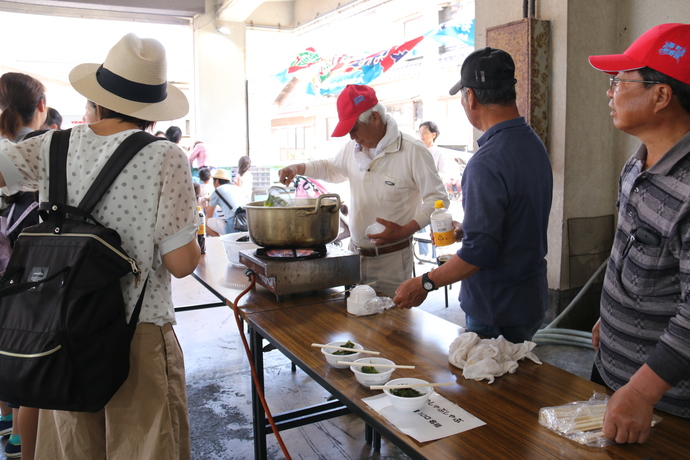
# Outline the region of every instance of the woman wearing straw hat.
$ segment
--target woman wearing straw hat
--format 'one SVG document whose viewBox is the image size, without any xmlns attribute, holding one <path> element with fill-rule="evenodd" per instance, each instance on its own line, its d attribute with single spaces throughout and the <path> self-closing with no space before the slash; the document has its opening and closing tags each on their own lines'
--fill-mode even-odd
<svg viewBox="0 0 690 460">
<path fill-rule="evenodd" d="M 158 141 L 145 146 L 127 166 L 93 212 L 94 218 L 121 234 L 124 248 L 148 276 L 148 285 L 131 349 L 129 377 L 103 410 L 96 413 L 83 413 L 41 410 L 36 457 L 48 459 L 190 459 L 190 448 L 183 357 L 172 328 L 175 318 L 170 289 L 170 276 L 183 277 L 191 273 L 199 261 L 199 248 L 196 241 L 196 204 L 186 156 L 179 147 L 169 141 Z M 70 139 L 67 164 L 68 204 L 74 205 L 88 188 L 110 155 L 125 138 L 139 130 L 150 129 L 157 121 L 178 119 L 188 113 L 188 103 L 182 92 L 167 82 L 165 50 L 158 41 L 127 34 L 111 49 L 103 64 L 81 64 L 70 72 L 70 81 L 75 90 L 96 104 L 99 122 L 73 127 Z M 47 165 L 52 131 L 15 145 L 5 141 L 0 142 L 0 185 L 12 194 L 20 189 L 38 189 L 42 202 L 48 195 Z M 129 316 L 144 284 L 136 285 L 130 276 L 122 285 Z"/>
</svg>

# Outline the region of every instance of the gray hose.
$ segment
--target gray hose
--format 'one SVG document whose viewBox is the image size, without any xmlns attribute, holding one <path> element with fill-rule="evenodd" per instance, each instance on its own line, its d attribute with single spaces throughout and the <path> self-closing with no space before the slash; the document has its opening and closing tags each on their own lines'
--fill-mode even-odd
<svg viewBox="0 0 690 460">
<path fill-rule="evenodd" d="M 592 332 L 581 331 L 570 329 L 560 329 L 555 327 L 574 307 L 584 295 L 607 264 L 609 260 L 605 260 L 590 278 L 580 291 L 565 309 L 548 325 L 535 333 L 532 341 L 539 344 L 546 344 L 569 345 L 594 349 L 591 342 Z"/>
<path fill-rule="evenodd" d="M 583 337 L 577 337 L 565 334 L 553 333 L 549 333 L 547 334 L 543 334 L 535 335 L 533 339 L 534 343 L 540 343 L 544 344 L 549 343 L 569 344 L 571 345 L 584 347 L 593 349 L 591 342 L 591 332 L 589 338 Z"/>
<path fill-rule="evenodd" d="M 565 315 L 571 311 L 576 304 L 584 295 L 591 286 L 596 278 L 600 273 L 606 266 L 608 262 L 606 259 L 587 282 L 576 296 L 564 310 L 551 323 L 544 328 L 547 329 L 554 327 L 562 320 Z"/>
</svg>

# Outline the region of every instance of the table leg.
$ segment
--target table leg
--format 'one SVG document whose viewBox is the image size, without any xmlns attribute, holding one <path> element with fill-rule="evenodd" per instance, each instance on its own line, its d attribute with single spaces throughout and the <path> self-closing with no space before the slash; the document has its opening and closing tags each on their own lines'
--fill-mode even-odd
<svg viewBox="0 0 690 460">
<path fill-rule="evenodd" d="M 373 440 L 372 444 L 375 452 L 380 452 L 381 446 L 381 437 L 380 433 L 372 428 L 373 432 Z"/>
<path fill-rule="evenodd" d="M 381 436 L 372 426 L 365 422 L 365 442 L 372 445 L 374 449 L 374 451 L 379 452 L 381 447 Z"/>
<path fill-rule="evenodd" d="M 259 397 L 256 386 L 252 383 L 252 395 L 253 423 L 254 444 L 255 458 L 259 460 L 263 460 L 267 458 L 266 433 L 266 415 Z M 263 339 L 250 325 L 248 329 L 250 341 L 250 349 L 252 353 L 253 360 L 260 386 L 261 391 L 264 391 L 263 354 Z"/>
</svg>

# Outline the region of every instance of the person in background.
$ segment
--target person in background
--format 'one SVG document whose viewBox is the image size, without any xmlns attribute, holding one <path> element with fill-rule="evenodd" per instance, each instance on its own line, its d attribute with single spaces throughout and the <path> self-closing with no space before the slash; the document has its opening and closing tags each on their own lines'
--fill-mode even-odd
<svg viewBox="0 0 690 460">
<path fill-rule="evenodd" d="M 48 109 L 45 96 L 45 88 L 42 83 L 26 74 L 7 72 L 0 77 L 0 136 L 13 142 L 20 142 L 28 133 L 40 129 L 46 118 Z"/>
<path fill-rule="evenodd" d="M 129 377 L 101 411 L 94 413 L 40 410 L 36 458 L 59 460 L 94 458 L 153 459 L 189 459 L 191 455 L 183 356 L 172 327 L 176 319 L 170 291 L 170 276 L 185 277 L 196 268 L 200 253 L 196 238 L 197 222 L 196 204 L 186 155 L 179 147 L 169 141 L 158 141 L 145 146 L 119 176 L 120 184 L 107 193 L 92 213 L 95 218 L 127 237 L 122 239 L 123 249 L 136 260 L 148 280 L 138 323 L 132 341 Z M 178 119 L 188 112 L 188 104 L 183 92 L 167 82 L 165 50 L 158 41 L 128 34 L 119 41 L 108 54 L 103 64 L 81 64 L 70 71 L 69 80 L 75 90 L 95 103 L 99 121 L 72 127 L 66 170 L 71 181 L 68 185 L 67 202 L 87 189 L 109 156 L 125 138 L 138 130 L 148 130 L 158 121 Z M 16 144 L 0 140 L 0 184 L 10 195 L 21 188 L 36 188 L 43 202 L 47 198 L 49 183 L 45 174 L 53 130 Z M 128 277 L 121 282 L 129 318 L 145 284 Z M 139 101 L 140 93 L 136 90 L 139 85 L 148 86 L 147 101 Z M 103 80 L 96 76 L 104 71 L 113 77 Z"/>
<path fill-rule="evenodd" d="M 219 236 L 225 234 L 238 232 L 234 228 L 234 217 L 237 207 L 244 206 L 247 202 L 241 189 L 236 185 L 231 183 L 231 175 L 227 170 L 221 169 L 217 169 L 212 174 L 214 190 L 211 194 L 205 209 L 207 232 L 208 236 Z M 216 206 L 220 206 L 224 217 L 214 217 Z"/>
<path fill-rule="evenodd" d="M 477 141 L 480 148 L 469 163 L 462 179 L 464 217 L 462 246 L 453 257 L 435 270 L 406 282 L 398 290 L 393 302 L 400 308 L 408 308 L 422 304 L 429 291 L 462 280 L 459 297 L 461 307 L 466 315 L 466 329 L 487 338 L 502 336 L 514 344 L 530 340 L 541 325 L 549 304 L 549 295 L 546 274 L 547 230 L 552 199 L 553 182 L 551 164 L 543 143 L 517 110 L 513 58 L 504 51 L 487 47 L 471 53 L 462 64 L 460 81 L 449 90 L 451 95 L 461 92 L 461 103 L 471 124 L 484 133 Z"/>
<path fill-rule="evenodd" d="M 212 180 L 212 173 L 210 167 L 203 167 L 199 169 L 198 175 L 200 183 L 200 195 L 202 200 L 208 200 L 211 194 L 215 189 Z M 203 203 L 202 206 L 206 206 Z"/>
<path fill-rule="evenodd" d="M 243 192 L 247 201 L 251 200 L 251 197 L 253 189 L 253 175 L 249 170 L 251 166 L 251 160 L 249 156 L 243 156 L 239 158 L 237 172 L 234 178 L 233 183 L 242 189 Z"/>
<path fill-rule="evenodd" d="M 643 443 L 649 438 L 653 407 L 686 418 L 690 418 L 690 253 L 690 99 L 690 24 L 663 24 L 652 28 L 639 37 L 623 54 L 590 56 L 589 61 L 594 68 L 610 75 L 611 83 L 606 93 L 614 127 L 641 140 L 640 148 L 624 165 L 619 181 L 617 229 L 604 280 L 599 319 L 592 331 L 592 342 L 596 351 L 591 379 L 615 391 L 609 400 L 604 418 L 603 435 L 618 443 Z"/>
<path fill-rule="evenodd" d="M 170 126 L 165 132 L 165 136 L 169 141 L 174 143 L 175 144 L 179 144 L 181 140 L 182 136 L 182 132 L 180 128 L 177 126 Z"/>
<path fill-rule="evenodd" d="M 44 85 L 29 75 L 19 73 L 9 72 L 0 76 L 0 139 L 6 139 L 12 142 L 20 142 L 30 133 L 42 128 L 48 113 Z M 25 407 L 11 407 L 2 401 L 0 405 L 0 432 L 11 435 L 5 446 L 5 455 L 9 458 L 21 457 L 32 460 L 34 456 L 38 418 L 38 409 Z M 7 196 L 3 195 L 3 201 L 15 207 L 10 224 L 14 223 L 30 205 L 36 201 L 34 192 L 17 190 Z M 23 223 L 38 223 L 38 211 L 33 211 L 34 215 L 27 218 Z M 21 229 L 18 229 L 9 237 L 12 245 Z"/>
<path fill-rule="evenodd" d="M 440 149 L 436 146 L 436 142 L 440 134 L 440 131 L 436 123 L 432 121 L 425 121 L 420 124 L 419 131 L 419 137 L 423 144 L 428 148 L 431 153 L 440 176 L 443 181 L 445 177 L 446 165 L 445 160 Z"/>
<path fill-rule="evenodd" d="M 415 138 L 399 131 L 396 121 L 388 114 L 371 87 L 363 85 L 347 85 L 337 99 L 337 108 L 339 121 L 332 135 L 338 137 L 349 135 L 351 140 L 345 144 L 335 158 L 292 165 L 279 171 L 279 181 L 285 185 L 290 185 L 296 175 L 305 175 L 335 183 L 349 180 L 351 195 L 350 229 L 351 233 L 350 249 L 360 254 L 360 283 L 375 283 L 374 289 L 392 298 L 401 283 L 412 276 L 413 260 L 411 241 L 413 233 L 429 224 L 435 202 L 440 199 L 448 207 L 448 198 L 429 151 Z M 377 222 L 386 228 L 378 233 L 367 235 L 366 228 Z"/>
<path fill-rule="evenodd" d="M 161 137 L 164 138 L 166 137 L 164 132 L 159 130 L 157 131 L 156 131 L 154 135 L 157 137 Z"/>
<path fill-rule="evenodd" d="M 426 121 L 420 124 L 419 131 L 420 139 L 430 151 L 433 157 L 441 178 L 444 183 L 450 198 L 459 198 L 460 179 L 462 175 L 459 165 L 455 160 L 450 160 L 444 157 L 443 149 L 437 146 L 436 144 L 440 135 L 440 131 L 436 123 L 432 121 Z"/>
<path fill-rule="evenodd" d="M 96 110 L 96 105 L 93 101 L 87 100 L 85 107 L 85 113 L 83 117 L 83 123 L 87 124 L 94 123 L 98 121 Z"/>
<path fill-rule="evenodd" d="M 211 179 L 211 169 L 207 166 L 202 167 L 204 168 L 199 169 L 199 184 L 201 187 L 200 193 L 202 199 L 208 200 L 215 189 L 213 186 L 213 182 Z"/>
<path fill-rule="evenodd" d="M 46 119 L 40 129 L 44 129 L 48 130 L 53 129 L 61 129 L 62 121 L 62 117 L 59 112 L 55 109 L 49 106 Z"/>
<path fill-rule="evenodd" d="M 196 163 L 198 170 L 200 170 L 207 165 L 207 156 L 205 147 L 202 141 L 196 141 L 193 147 L 193 149 L 189 157 L 189 162 L 190 168 L 194 168 L 194 161 Z"/>
<path fill-rule="evenodd" d="M 440 134 L 438 127 L 433 121 L 426 121 L 421 123 L 419 129 L 419 138 L 431 153 L 440 178 L 445 183 L 445 175 L 446 163 L 440 150 L 435 144 L 436 140 Z M 429 253 L 429 243 L 419 242 L 418 244 L 420 255 L 425 256 Z M 428 226 L 419 231 L 418 233 L 423 234 L 428 232 Z M 432 249 L 432 258 L 435 259 L 435 246 Z M 424 263 L 421 259 L 418 264 L 422 264 Z"/>
</svg>

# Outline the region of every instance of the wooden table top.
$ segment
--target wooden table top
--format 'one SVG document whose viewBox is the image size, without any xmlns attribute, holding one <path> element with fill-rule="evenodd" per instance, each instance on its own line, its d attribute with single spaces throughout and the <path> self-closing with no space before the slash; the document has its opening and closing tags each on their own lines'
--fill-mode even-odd
<svg viewBox="0 0 690 460">
<path fill-rule="evenodd" d="M 346 313 L 345 301 L 340 300 L 246 315 L 248 320 L 257 331 L 360 416 L 372 419 L 374 427 L 387 439 L 397 437 L 412 456 L 433 459 L 483 458 L 500 459 L 677 459 L 690 457 L 690 422 L 661 412 L 664 421 L 654 428 L 647 443 L 596 448 L 579 445 L 538 424 L 538 413 L 540 408 L 589 399 L 595 391 L 605 392 L 603 387 L 549 364 L 538 365 L 528 360 L 521 361 L 515 374 L 507 374 L 496 379 L 493 384 L 464 379 L 461 370 L 448 363 L 448 346 L 462 332 L 459 326 L 417 309 L 405 310 L 391 309 L 379 315 L 357 317 Z M 312 343 L 326 343 L 348 339 L 361 344 L 364 348 L 381 352 L 381 356 L 400 364 L 417 366 L 414 370 L 396 369 L 391 378 L 416 377 L 435 382 L 457 381 L 457 385 L 437 387 L 436 392 L 484 421 L 486 425 L 456 435 L 425 443 L 419 443 L 401 432 L 361 400 L 380 393 L 359 385 L 350 369 L 337 369 L 329 366 L 319 348 L 310 347 Z"/>
<path fill-rule="evenodd" d="M 584 459 L 690 459 L 690 422 L 662 412 L 657 412 L 664 420 L 654 427 L 646 444 L 616 445 L 603 448 L 586 447 L 565 438 L 538 424 L 538 412 L 540 408 L 589 399 L 595 391 L 606 392 L 603 387 L 547 363 L 538 365 L 528 360 L 521 361 L 515 374 L 502 375 L 492 384 L 467 380 L 462 375 L 462 371 L 448 363 L 448 346 L 462 332 L 461 327 L 419 309 L 402 310 L 392 309 L 379 315 L 357 317 L 347 313 L 343 295 L 331 295 L 343 289 L 328 289 L 287 296 L 280 303 L 268 289 L 257 285 L 239 301 L 241 317 L 312 377 L 356 413 L 368 420 L 385 438 L 398 440 L 413 457 L 435 459 Z M 391 378 L 414 377 L 437 382 L 456 381 L 457 385 L 437 387 L 436 392 L 484 421 L 486 425 L 452 436 L 426 443 L 419 443 L 401 432 L 361 400 L 380 393 L 360 385 L 349 369 L 336 369 L 329 366 L 319 348 L 311 347 L 311 343 L 325 343 L 350 339 L 361 344 L 367 349 L 381 351 L 381 356 L 400 364 L 417 366 L 414 370 L 396 369 Z M 243 268 L 236 268 L 228 264 L 221 241 L 217 238 L 207 238 L 207 253 L 203 255 L 195 274 L 231 304 L 249 284 Z"/>
</svg>

